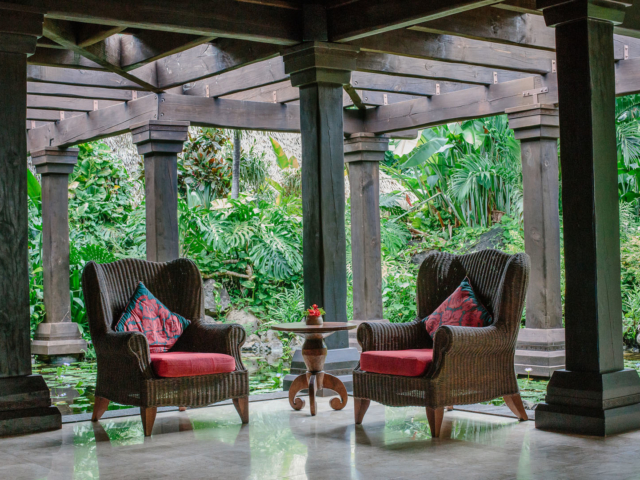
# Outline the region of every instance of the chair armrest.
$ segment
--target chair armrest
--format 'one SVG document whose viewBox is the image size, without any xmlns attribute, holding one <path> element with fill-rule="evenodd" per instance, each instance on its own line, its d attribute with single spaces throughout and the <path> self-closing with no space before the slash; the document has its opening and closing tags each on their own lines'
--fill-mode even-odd
<svg viewBox="0 0 640 480">
<path fill-rule="evenodd" d="M 419 348 L 431 348 L 431 340 L 423 325 L 421 320 L 417 319 L 409 323 L 372 323 L 364 322 L 358 327 L 357 334 L 357 339 L 361 346 L 363 352 L 369 351 L 400 350 Z"/>
<path fill-rule="evenodd" d="M 153 374 L 150 367 L 150 354 L 147 338 L 140 332 L 110 332 L 100 337 L 100 340 L 94 344 L 97 356 L 99 361 L 105 359 L 109 364 L 125 363 L 134 368 L 135 372 L 139 371 L 142 376 L 146 378 L 153 378 Z"/>
<path fill-rule="evenodd" d="M 451 367 L 457 363 L 478 366 L 488 364 L 483 361 L 478 362 L 474 359 L 482 359 L 489 355 L 505 355 L 506 360 L 515 353 L 515 344 L 508 334 L 502 329 L 495 326 L 481 327 L 473 327 L 451 326 L 445 325 L 437 329 L 434 341 L 434 360 L 432 370 L 426 374 L 434 374 L 433 370 L 440 371 L 444 366 Z M 510 359 L 508 367 L 513 369 L 513 359 Z"/>
<path fill-rule="evenodd" d="M 200 320 L 192 322 L 187 328 L 170 351 L 200 352 L 198 353 L 221 353 L 233 356 L 236 361 L 236 370 L 246 370 L 241 359 L 241 346 L 245 343 L 246 335 L 245 329 L 241 325 L 235 324 L 220 324 L 208 323 Z"/>
</svg>

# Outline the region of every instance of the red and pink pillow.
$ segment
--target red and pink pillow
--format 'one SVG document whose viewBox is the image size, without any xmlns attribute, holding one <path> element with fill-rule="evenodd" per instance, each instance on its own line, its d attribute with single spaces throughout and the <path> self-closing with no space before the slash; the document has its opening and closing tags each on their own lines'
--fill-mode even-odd
<svg viewBox="0 0 640 480">
<path fill-rule="evenodd" d="M 127 307 L 115 327 L 115 331 L 119 332 L 132 331 L 138 331 L 143 333 L 147 339 L 151 353 L 158 353 L 167 352 L 176 342 L 188 325 L 190 321 L 172 312 L 149 291 L 141 281 L 138 286 Z"/>
<path fill-rule="evenodd" d="M 445 325 L 473 327 L 484 327 L 489 326 L 493 323 L 493 319 L 485 307 L 481 304 L 472 288 L 467 276 L 455 291 L 430 315 L 423 320 L 426 330 L 433 339 L 437 330 L 440 326 Z"/>
</svg>

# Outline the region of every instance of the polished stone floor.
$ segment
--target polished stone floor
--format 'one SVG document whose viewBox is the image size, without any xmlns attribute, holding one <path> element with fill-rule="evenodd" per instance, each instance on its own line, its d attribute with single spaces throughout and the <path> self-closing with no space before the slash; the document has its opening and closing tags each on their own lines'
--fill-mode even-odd
<svg viewBox="0 0 640 480">
<path fill-rule="evenodd" d="M 602 439 L 562 435 L 535 430 L 533 422 L 518 423 L 515 419 L 455 411 L 445 413 L 443 438 L 434 440 L 430 436 L 424 410 L 420 408 L 387 408 L 373 403 L 361 427 L 354 427 L 352 402 L 342 411 L 332 411 L 326 398 L 320 398 L 317 417 L 309 417 L 308 408 L 293 412 L 285 399 L 250 403 L 250 425 L 242 426 L 232 405 L 158 414 L 152 437 L 144 439 L 140 417 L 109 419 L 94 424 L 87 422 L 64 425 L 61 431 L 0 439 L 0 479 L 42 479 L 55 480 L 78 479 L 279 479 L 440 479 L 453 480 L 476 479 L 640 479 L 640 432 Z"/>
</svg>

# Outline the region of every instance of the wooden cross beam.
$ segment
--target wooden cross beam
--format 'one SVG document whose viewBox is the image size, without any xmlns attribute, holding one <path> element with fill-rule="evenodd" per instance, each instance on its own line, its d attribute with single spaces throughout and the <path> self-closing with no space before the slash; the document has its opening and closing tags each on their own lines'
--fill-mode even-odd
<svg viewBox="0 0 640 480">
<path fill-rule="evenodd" d="M 329 11 L 328 16 L 329 40 L 333 42 L 348 42 L 421 23 L 498 2 L 500 0 L 433 0 L 429 1 L 419 0 L 360 0 L 355 2 L 344 2 Z"/>
<path fill-rule="evenodd" d="M 27 82 L 27 94 L 34 95 L 75 98 L 80 98 L 94 100 L 128 101 L 133 99 L 133 90 L 122 90 L 106 88 L 73 86 L 58 84 Z M 136 92 L 136 98 L 148 94 L 148 92 Z"/>
<path fill-rule="evenodd" d="M 60 111 L 77 111 L 88 112 L 111 106 L 122 102 L 107 100 L 95 100 L 74 98 L 62 97 L 32 95 L 27 95 L 27 108 Z"/>
<path fill-rule="evenodd" d="M 232 38 L 285 45 L 292 45 L 301 41 L 300 22 L 300 11 L 289 8 L 280 8 L 272 6 L 224 0 L 210 0 L 203 2 L 196 0 L 184 0 L 177 2 L 170 0 L 137 0 L 133 3 L 128 0 L 115 0 L 107 2 L 100 0 L 48 0 L 46 4 L 47 17 L 53 19 L 172 32 L 203 36 Z"/>
</svg>

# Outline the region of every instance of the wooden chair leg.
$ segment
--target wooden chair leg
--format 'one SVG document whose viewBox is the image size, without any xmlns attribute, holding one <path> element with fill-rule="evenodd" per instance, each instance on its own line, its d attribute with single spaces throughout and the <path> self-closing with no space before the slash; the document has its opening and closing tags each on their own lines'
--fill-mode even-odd
<svg viewBox="0 0 640 480">
<path fill-rule="evenodd" d="M 354 416 L 356 426 L 361 424 L 366 413 L 370 405 L 371 400 L 370 399 L 354 397 Z"/>
<path fill-rule="evenodd" d="M 435 408 L 426 407 L 427 417 L 431 432 L 432 438 L 439 438 L 444 414 L 444 407 Z"/>
<path fill-rule="evenodd" d="M 187 409 L 187 407 L 181 406 L 179 408 L 180 413 L 181 412 L 186 411 Z"/>
<path fill-rule="evenodd" d="M 151 436 L 156 416 L 157 412 L 157 407 L 140 407 L 142 421 L 143 425 L 144 435 L 147 436 Z"/>
<path fill-rule="evenodd" d="M 516 417 L 521 421 L 529 420 L 525 410 L 520 394 L 517 394 L 503 396 L 505 403 Z"/>
<path fill-rule="evenodd" d="M 110 402 L 108 399 L 99 396 L 95 396 L 92 418 L 91 420 L 95 422 L 99 420 L 107 409 Z"/>
<path fill-rule="evenodd" d="M 240 417 L 243 424 L 249 424 L 249 403 L 248 396 L 244 396 L 246 397 L 242 397 L 234 399 L 233 400 L 234 405 Z"/>
</svg>

